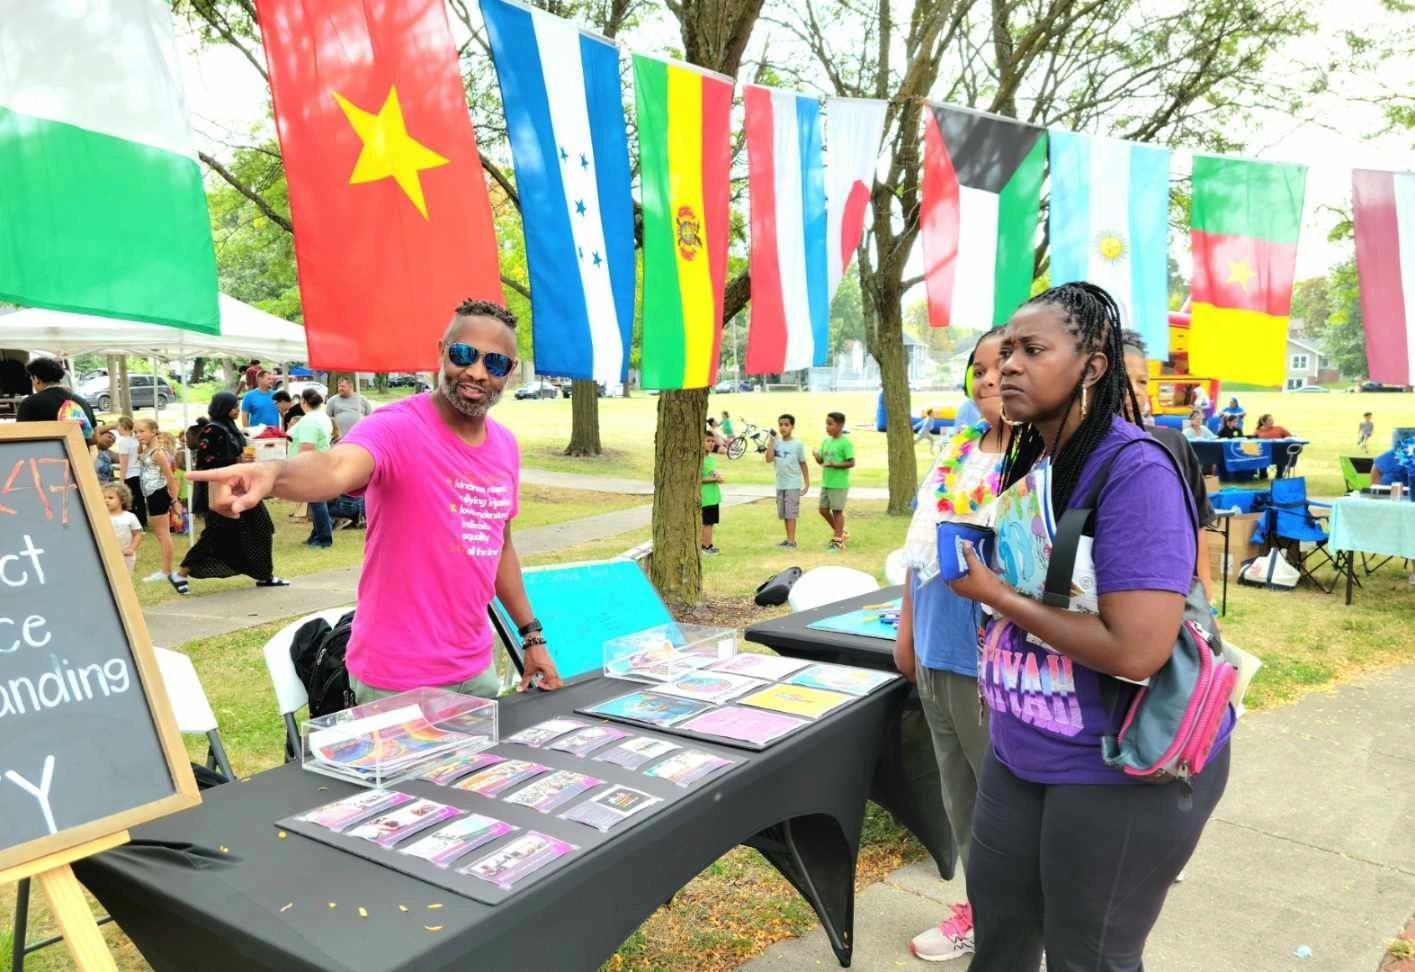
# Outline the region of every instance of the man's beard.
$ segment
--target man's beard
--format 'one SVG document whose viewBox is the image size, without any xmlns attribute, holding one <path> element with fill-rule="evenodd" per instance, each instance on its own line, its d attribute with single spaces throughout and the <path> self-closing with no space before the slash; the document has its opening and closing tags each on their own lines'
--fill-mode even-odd
<svg viewBox="0 0 1415 972">
<path fill-rule="evenodd" d="M 439 392 L 457 412 L 468 417 L 483 417 L 498 402 L 502 392 L 484 385 L 480 386 L 486 395 L 481 402 L 472 402 L 464 399 L 458 394 L 456 381 L 450 380 L 444 371 L 439 378 Z"/>
</svg>

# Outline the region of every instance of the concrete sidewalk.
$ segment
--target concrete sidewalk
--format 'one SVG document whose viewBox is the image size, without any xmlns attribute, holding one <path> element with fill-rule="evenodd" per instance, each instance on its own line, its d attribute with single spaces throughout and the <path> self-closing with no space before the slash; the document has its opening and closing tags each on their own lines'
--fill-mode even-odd
<svg viewBox="0 0 1415 972">
<path fill-rule="evenodd" d="M 525 483 L 569 489 L 651 496 L 655 490 L 654 484 L 647 481 L 589 475 L 523 467 L 521 471 L 521 481 Z M 728 484 L 723 485 L 724 498 L 759 499 L 775 497 L 775 486 L 768 484 Z M 888 500 L 888 489 L 882 487 L 850 487 L 850 499 Z M 719 467 L 726 473 L 730 473 L 732 465 L 726 464 Z M 818 496 L 817 483 L 811 495 Z"/>
<path fill-rule="evenodd" d="M 1182 882 L 1173 889 L 1146 951 L 1147 969 L 1210 972 L 1265 972 L 1269 970 L 1347 970 L 1373 972 L 1415 908 L 1415 733 L 1411 726 L 1410 688 L 1415 684 L 1415 665 L 1370 674 L 1282 709 L 1246 715 L 1237 732 L 1230 782 Z M 901 868 L 856 896 L 854 969 L 862 972 L 932 967 L 911 957 L 907 943 L 915 934 L 946 916 L 948 904 L 964 899 L 962 878 L 944 884 L 930 862 Z M 817 927 L 803 937 L 776 944 L 744 968 L 766 972 L 837 968 L 823 932 Z M 935 967 L 962 972 L 968 964 L 962 959 Z M 1312 951 L 1304 961 L 1293 954 L 1303 945 Z"/>
</svg>

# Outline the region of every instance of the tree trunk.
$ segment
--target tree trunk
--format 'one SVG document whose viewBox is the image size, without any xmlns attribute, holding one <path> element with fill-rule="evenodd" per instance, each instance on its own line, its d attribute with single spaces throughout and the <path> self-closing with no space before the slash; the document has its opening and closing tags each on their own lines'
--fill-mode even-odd
<svg viewBox="0 0 1415 972">
<path fill-rule="evenodd" d="M 114 371 L 110 369 L 110 384 L 114 386 L 113 391 L 114 396 L 113 407 L 119 414 L 133 418 L 133 409 L 127 355 L 118 355 L 117 360 L 117 382 L 113 382 Z"/>
<path fill-rule="evenodd" d="M 910 425 L 911 413 L 907 361 L 903 340 L 900 295 L 897 281 L 885 279 L 880 275 L 875 311 L 878 322 L 874 354 L 880 368 L 886 413 L 889 499 L 887 512 L 891 515 L 907 515 L 917 490 L 917 467 L 913 431 Z"/>
<path fill-rule="evenodd" d="M 196 357 L 193 361 L 193 368 L 189 384 L 195 385 L 201 383 L 205 380 L 205 373 L 207 360 L 203 357 Z"/>
<path fill-rule="evenodd" d="M 572 430 L 570 442 L 563 453 L 569 456 L 597 456 L 602 454 L 599 425 L 597 382 L 592 379 L 575 379 L 572 384 Z"/>
<path fill-rule="evenodd" d="M 386 392 L 389 386 L 389 377 L 388 373 L 380 372 L 375 372 L 373 384 L 375 390 L 381 393 Z"/>
<path fill-rule="evenodd" d="M 655 489 L 652 524 L 653 548 L 650 559 L 650 579 L 664 600 L 672 606 L 685 606 L 700 603 L 702 599 L 702 574 L 700 554 L 700 533 L 693 525 L 700 525 L 700 475 L 708 393 L 706 389 L 663 391 L 658 399 L 655 450 Z"/>
</svg>

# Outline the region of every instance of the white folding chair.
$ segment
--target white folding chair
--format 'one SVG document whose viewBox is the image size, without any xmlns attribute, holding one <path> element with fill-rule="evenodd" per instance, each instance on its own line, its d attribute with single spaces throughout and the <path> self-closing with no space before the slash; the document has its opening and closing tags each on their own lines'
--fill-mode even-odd
<svg viewBox="0 0 1415 972">
<path fill-rule="evenodd" d="M 180 732 L 184 734 L 201 734 L 208 740 L 207 768 L 219 771 L 230 782 L 235 776 L 219 735 L 216 718 L 191 660 L 187 655 L 169 649 L 154 647 L 161 676 L 171 702 Z"/>
<path fill-rule="evenodd" d="M 305 623 L 315 619 L 322 619 L 333 626 L 351 609 L 353 605 L 328 609 L 304 616 L 289 623 L 267 641 L 263 649 L 263 654 L 284 726 L 287 761 L 297 758 L 301 748 L 300 735 L 294 714 L 308 704 L 308 695 L 295 670 L 290 651 L 295 633 Z"/>
<path fill-rule="evenodd" d="M 887 582 L 891 585 L 900 585 L 904 583 L 907 577 L 908 568 L 905 558 L 903 548 L 892 550 L 886 557 L 884 569 Z"/>
<path fill-rule="evenodd" d="M 862 571 L 842 566 L 828 565 L 810 570 L 803 574 L 791 588 L 787 602 L 795 613 L 848 598 L 878 590 L 880 586 L 875 577 Z"/>
</svg>

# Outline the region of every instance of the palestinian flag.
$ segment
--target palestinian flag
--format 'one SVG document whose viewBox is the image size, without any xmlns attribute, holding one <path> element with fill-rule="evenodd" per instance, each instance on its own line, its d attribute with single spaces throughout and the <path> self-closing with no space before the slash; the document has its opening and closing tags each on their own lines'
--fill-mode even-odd
<svg viewBox="0 0 1415 972">
<path fill-rule="evenodd" d="M 212 334 L 219 333 L 216 264 L 202 179 L 183 98 L 169 5 L 151 0 L 88 0 L 79 4 L 0 0 L 0 298 L 26 305 L 169 325 Z"/>
<path fill-rule="evenodd" d="M 1353 175 L 1353 195 L 1356 254 L 1369 376 L 1372 380 L 1395 385 L 1415 385 L 1415 174 L 1356 169 Z"/>
<path fill-rule="evenodd" d="M 1046 130 L 1002 117 L 954 107 L 929 106 L 925 115 L 921 226 L 930 325 L 986 328 L 1002 324 L 1030 295 L 1047 145 Z"/>
<path fill-rule="evenodd" d="M 1189 371 L 1193 374 L 1270 387 L 1282 387 L 1285 376 L 1285 354 L 1292 289 L 1305 186 L 1306 166 L 1197 155 L 1193 157 L 1191 235 L 1194 268 L 1191 286 L 1192 318 L 1188 338 Z"/>
<path fill-rule="evenodd" d="M 703 388 L 715 382 L 720 346 L 727 259 L 730 160 L 729 121 L 733 91 L 733 80 L 689 65 L 634 54 L 633 63 L 638 120 L 644 235 L 642 385 L 652 389 Z"/>
</svg>

